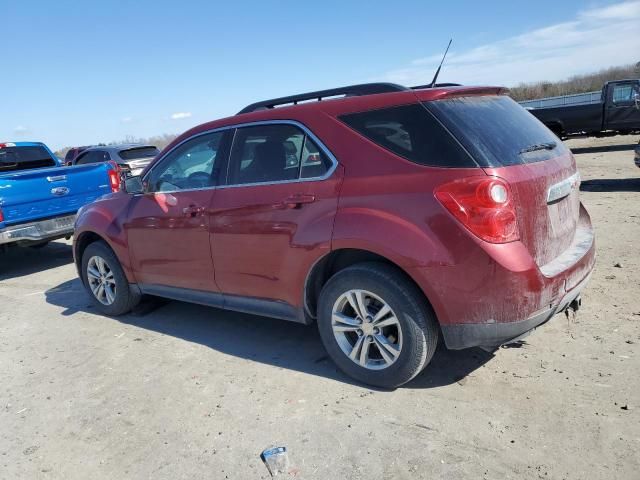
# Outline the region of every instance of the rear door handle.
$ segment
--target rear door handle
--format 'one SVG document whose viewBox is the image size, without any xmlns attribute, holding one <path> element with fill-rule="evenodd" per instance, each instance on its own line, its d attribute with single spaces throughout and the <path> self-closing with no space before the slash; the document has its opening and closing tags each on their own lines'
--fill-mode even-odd
<svg viewBox="0 0 640 480">
<path fill-rule="evenodd" d="M 204 213 L 205 211 L 205 207 L 198 206 L 194 205 L 190 205 L 190 206 L 183 208 L 183 214 L 188 217 L 195 217 L 200 215 Z"/>
<path fill-rule="evenodd" d="M 315 202 L 316 198 L 314 195 L 306 194 L 297 194 L 287 197 L 283 202 L 286 207 L 294 209 L 297 208 L 301 208 L 305 204 L 309 204 Z"/>
</svg>

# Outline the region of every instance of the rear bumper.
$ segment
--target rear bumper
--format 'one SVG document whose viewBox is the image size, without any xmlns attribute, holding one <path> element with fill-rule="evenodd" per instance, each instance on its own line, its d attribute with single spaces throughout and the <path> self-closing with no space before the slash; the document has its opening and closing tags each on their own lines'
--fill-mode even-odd
<svg viewBox="0 0 640 480">
<path fill-rule="evenodd" d="M 73 214 L 24 224 L 8 226 L 0 231 L 0 245 L 12 243 L 20 243 L 24 242 L 29 243 L 45 241 L 73 234 L 76 214 Z"/>
<path fill-rule="evenodd" d="M 556 305 L 537 312 L 525 320 L 505 323 L 462 324 L 442 326 L 442 331 L 447 347 L 455 350 L 473 347 L 495 348 L 514 341 L 525 336 L 539 326 L 550 320 L 553 316 L 566 310 L 574 300 L 579 299 L 581 292 L 590 279 L 590 275 L 573 289 L 565 294 Z"/>
<path fill-rule="evenodd" d="M 555 259 L 545 265 L 538 266 L 527 249 L 521 242 L 502 244 L 473 243 L 460 241 L 453 252 L 454 256 L 451 262 L 407 269 L 407 271 L 425 293 L 438 319 L 446 345 L 452 350 L 477 346 L 494 347 L 508 342 L 546 322 L 555 314 L 564 310 L 580 293 L 588 281 L 595 264 L 595 243 L 594 234 L 587 212 L 581 207 L 580 221 L 571 245 Z"/>
</svg>

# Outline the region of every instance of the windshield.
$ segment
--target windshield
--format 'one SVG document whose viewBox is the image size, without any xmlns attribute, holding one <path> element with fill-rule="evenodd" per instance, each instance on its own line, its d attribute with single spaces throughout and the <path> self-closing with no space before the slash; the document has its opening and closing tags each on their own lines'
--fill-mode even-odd
<svg viewBox="0 0 640 480">
<path fill-rule="evenodd" d="M 493 167 L 532 163 L 547 160 L 568 152 L 558 137 L 554 134 L 531 114 L 507 96 L 473 96 L 425 102 L 425 106 L 445 125 L 482 166 Z"/>
<path fill-rule="evenodd" d="M 147 147 L 140 147 L 123 150 L 119 151 L 119 156 L 124 160 L 132 160 L 151 157 L 155 157 L 159 152 L 159 148 L 152 146 Z"/>
<path fill-rule="evenodd" d="M 58 165 L 47 150 L 41 146 L 12 146 L 10 147 L 4 147 L 0 148 L 0 173 L 10 171 L 16 171 L 48 167 L 54 167 Z"/>
</svg>

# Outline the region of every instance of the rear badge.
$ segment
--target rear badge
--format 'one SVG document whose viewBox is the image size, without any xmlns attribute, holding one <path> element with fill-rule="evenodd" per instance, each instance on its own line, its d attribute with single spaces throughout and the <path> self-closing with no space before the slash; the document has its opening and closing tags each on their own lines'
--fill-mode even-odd
<svg viewBox="0 0 640 480">
<path fill-rule="evenodd" d="M 66 195 L 70 192 L 69 188 L 65 187 L 56 187 L 51 189 L 51 193 L 56 196 L 61 196 Z"/>
</svg>

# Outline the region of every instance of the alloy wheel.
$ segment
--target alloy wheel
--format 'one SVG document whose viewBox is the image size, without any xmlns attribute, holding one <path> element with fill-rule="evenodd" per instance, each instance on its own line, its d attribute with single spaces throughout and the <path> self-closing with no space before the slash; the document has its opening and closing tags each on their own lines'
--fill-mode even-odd
<svg viewBox="0 0 640 480">
<path fill-rule="evenodd" d="M 393 364 L 399 358 L 402 348 L 402 330 L 399 320 L 389 305 L 380 297 L 366 290 L 354 289 L 343 293 L 336 301 L 333 307 L 331 324 L 336 341 L 344 354 L 359 366 L 372 370 L 382 370 Z"/>
<path fill-rule="evenodd" d="M 97 300 L 104 305 L 112 305 L 116 299 L 116 284 L 113 271 L 105 260 L 99 256 L 92 256 L 87 263 L 87 277 L 91 291 Z"/>
</svg>

